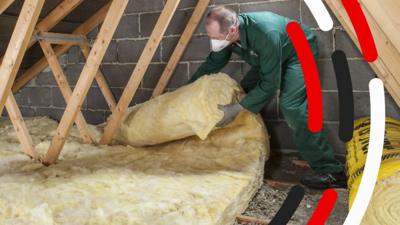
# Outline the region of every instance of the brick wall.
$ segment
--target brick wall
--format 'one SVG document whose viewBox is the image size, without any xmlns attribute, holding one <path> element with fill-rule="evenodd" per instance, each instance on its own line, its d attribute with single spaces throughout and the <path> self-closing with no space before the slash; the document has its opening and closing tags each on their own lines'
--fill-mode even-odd
<svg viewBox="0 0 400 225">
<path fill-rule="evenodd" d="M 337 136 L 338 128 L 338 102 L 336 82 L 330 55 L 336 49 L 343 49 L 348 56 L 353 83 L 355 106 L 355 118 L 369 115 L 369 104 L 368 83 L 370 79 L 375 77 L 374 73 L 361 57 L 359 52 L 335 19 L 335 29 L 329 32 L 323 32 L 318 29 L 317 25 L 304 2 L 299 0 L 212 0 L 210 5 L 227 4 L 231 6 L 239 12 L 246 12 L 260 10 L 267 10 L 275 12 L 293 19 L 300 20 L 311 27 L 319 38 L 320 57 L 317 63 L 320 72 L 323 91 L 324 113 L 324 126 L 329 135 L 329 139 L 339 154 L 344 154 L 344 148 Z M 139 57 L 159 15 L 163 7 L 163 0 L 131 0 L 104 59 L 101 67 L 115 96 L 119 97 Z M 182 0 L 180 5 L 152 61 L 138 92 L 132 101 L 132 105 L 145 101 L 149 98 L 155 85 L 173 50 L 196 4 L 196 0 Z M 25 116 L 46 115 L 58 120 L 63 112 L 65 105 L 64 101 L 48 68 L 16 95 L 21 110 Z M 197 30 L 172 79 L 168 86 L 168 91 L 174 90 L 187 82 L 190 76 L 203 61 L 209 52 L 209 41 L 204 32 L 202 24 Z M 295 149 L 294 143 L 288 134 L 291 133 L 279 110 L 279 97 L 276 96 L 262 112 L 269 131 L 272 136 L 272 148 L 279 149 Z M 89 123 L 102 123 L 110 113 L 110 112 L 95 82 L 81 108 Z M 74 87 L 84 62 L 78 48 L 73 48 L 60 59 L 71 86 Z M 233 55 L 231 62 L 222 70 L 238 80 L 249 70 L 249 66 Z M 388 94 L 387 96 L 387 109 L 388 115 L 399 118 L 400 111 Z M 96 36 L 97 29 L 88 36 L 92 38 Z"/>
</svg>

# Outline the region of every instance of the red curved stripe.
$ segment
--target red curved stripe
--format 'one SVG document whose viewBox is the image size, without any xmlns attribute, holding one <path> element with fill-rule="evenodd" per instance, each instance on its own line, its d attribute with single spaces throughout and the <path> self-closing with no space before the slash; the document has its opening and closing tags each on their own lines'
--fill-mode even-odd
<svg viewBox="0 0 400 225">
<path fill-rule="evenodd" d="M 319 132 L 322 128 L 322 96 L 320 84 L 319 76 L 315 60 L 308 42 L 302 29 L 297 22 L 291 22 L 287 24 L 286 30 L 290 38 L 295 49 L 301 65 L 303 72 L 305 80 L 306 92 L 308 100 L 308 127 L 310 131 L 315 132 Z"/>
<path fill-rule="evenodd" d="M 342 0 L 342 3 L 351 21 L 356 33 L 360 46 L 361 50 L 366 61 L 371 62 L 375 61 L 378 55 L 374 40 L 370 28 L 363 12 L 357 0 Z"/>
<path fill-rule="evenodd" d="M 326 190 L 325 190 L 312 216 L 307 224 L 308 225 L 324 225 L 330 214 L 336 202 L 337 198 L 337 192 L 333 189 L 328 189 Z"/>
</svg>

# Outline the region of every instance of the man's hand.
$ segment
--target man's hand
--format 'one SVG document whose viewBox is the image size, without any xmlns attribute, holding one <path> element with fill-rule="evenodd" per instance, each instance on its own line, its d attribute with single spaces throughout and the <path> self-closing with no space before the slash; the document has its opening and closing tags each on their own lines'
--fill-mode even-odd
<svg viewBox="0 0 400 225">
<path fill-rule="evenodd" d="M 218 105 L 218 108 L 222 111 L 224 112 L 224 117 L 218 122 L 216 126 L 219 127 L 223 127 L 229 123 L 234 120 L 239 113 L 243 107 L 238 103 L 234 103 L 236 104 L 222 105 Z"/>
</svg>

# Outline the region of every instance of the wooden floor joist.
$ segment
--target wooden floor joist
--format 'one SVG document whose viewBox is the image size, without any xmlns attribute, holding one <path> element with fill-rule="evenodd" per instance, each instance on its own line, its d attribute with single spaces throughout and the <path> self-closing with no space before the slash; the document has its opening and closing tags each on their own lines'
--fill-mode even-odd
<svg viewBox="0 0 400 225">
<path fill-rule="evenodd" d="M 168 63 L 161 76 L 153 92 L 152 97 L 155 97 L 161 95 L 167 86 L 184 52 L 201 20 L 203 15 L 209 4 L 210 0 L 199 0 L 189 21 L 173 53 L 170 58 Z"/>
<path fill-rule="evenodd" d="M 56 161 L 67 138 L 67 137 L 76 117 L 94 79 L 99 69 L 100 64 L 111 41 L 113 35 L 123 14 L 124 10 L 128 4 L 128 0 L 113 0 L 104 21 L 97 38 L 89 55 L 86 63 L 83 69 L 70 99 L 69 100 L 66 108 L 51 144 L 43 162 L 46 165 L 50 165 Z"/>
<path fill-rule="evenodd" d="M 265 225 L 269 224 L 270 221 L 262 219 L 260 219 L 248 216 L 242 215 L 238 215 L 236 218 L 239 223 L 244 224 L 250 224 Z"/>
<path fill-rule="evenodd" d="M 129 80 L 115 109 L 109 119 L 106 126 L 102 137 L 99 143 L 102 144 L 109 144 L 111 141 L 116 130 L 120 125 L 122 118 L 135 94 L 151 61 L 164 34 L 180 1 L 181 0 L 168 0 L 164 8 L 146 45 L 141 56 L 140 57 Z"/>
</svg>

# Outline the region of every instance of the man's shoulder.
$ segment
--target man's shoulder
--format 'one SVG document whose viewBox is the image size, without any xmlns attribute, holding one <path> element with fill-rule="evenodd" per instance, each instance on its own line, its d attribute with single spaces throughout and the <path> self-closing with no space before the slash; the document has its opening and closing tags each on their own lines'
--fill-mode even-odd
<svg viewBox="0 0 400 225">
<path fill-rule="evenodd" d="M 280 15 L 270 11 L 257 11 L 255 12 L 245 12 L 238 14 L 245 17 L 247 17 L 258 20 L 256 19 L 274 18 L 272 17 L 278 18 L 282 18 L 284 17 Z"/>
<path fill-rule="evenodd" d="M 258 11 L 260 12 L 255 12 L 241 13 L 240 15 L 244 18 L 245 24 L 246 29 L 251 33 L 255 35 L 273 35 L 271 36 L 281 35 L 282 32 L 285 32 L 286 25 L 290 19 L 272 12 L 268 11 Z"/>
</svg>

